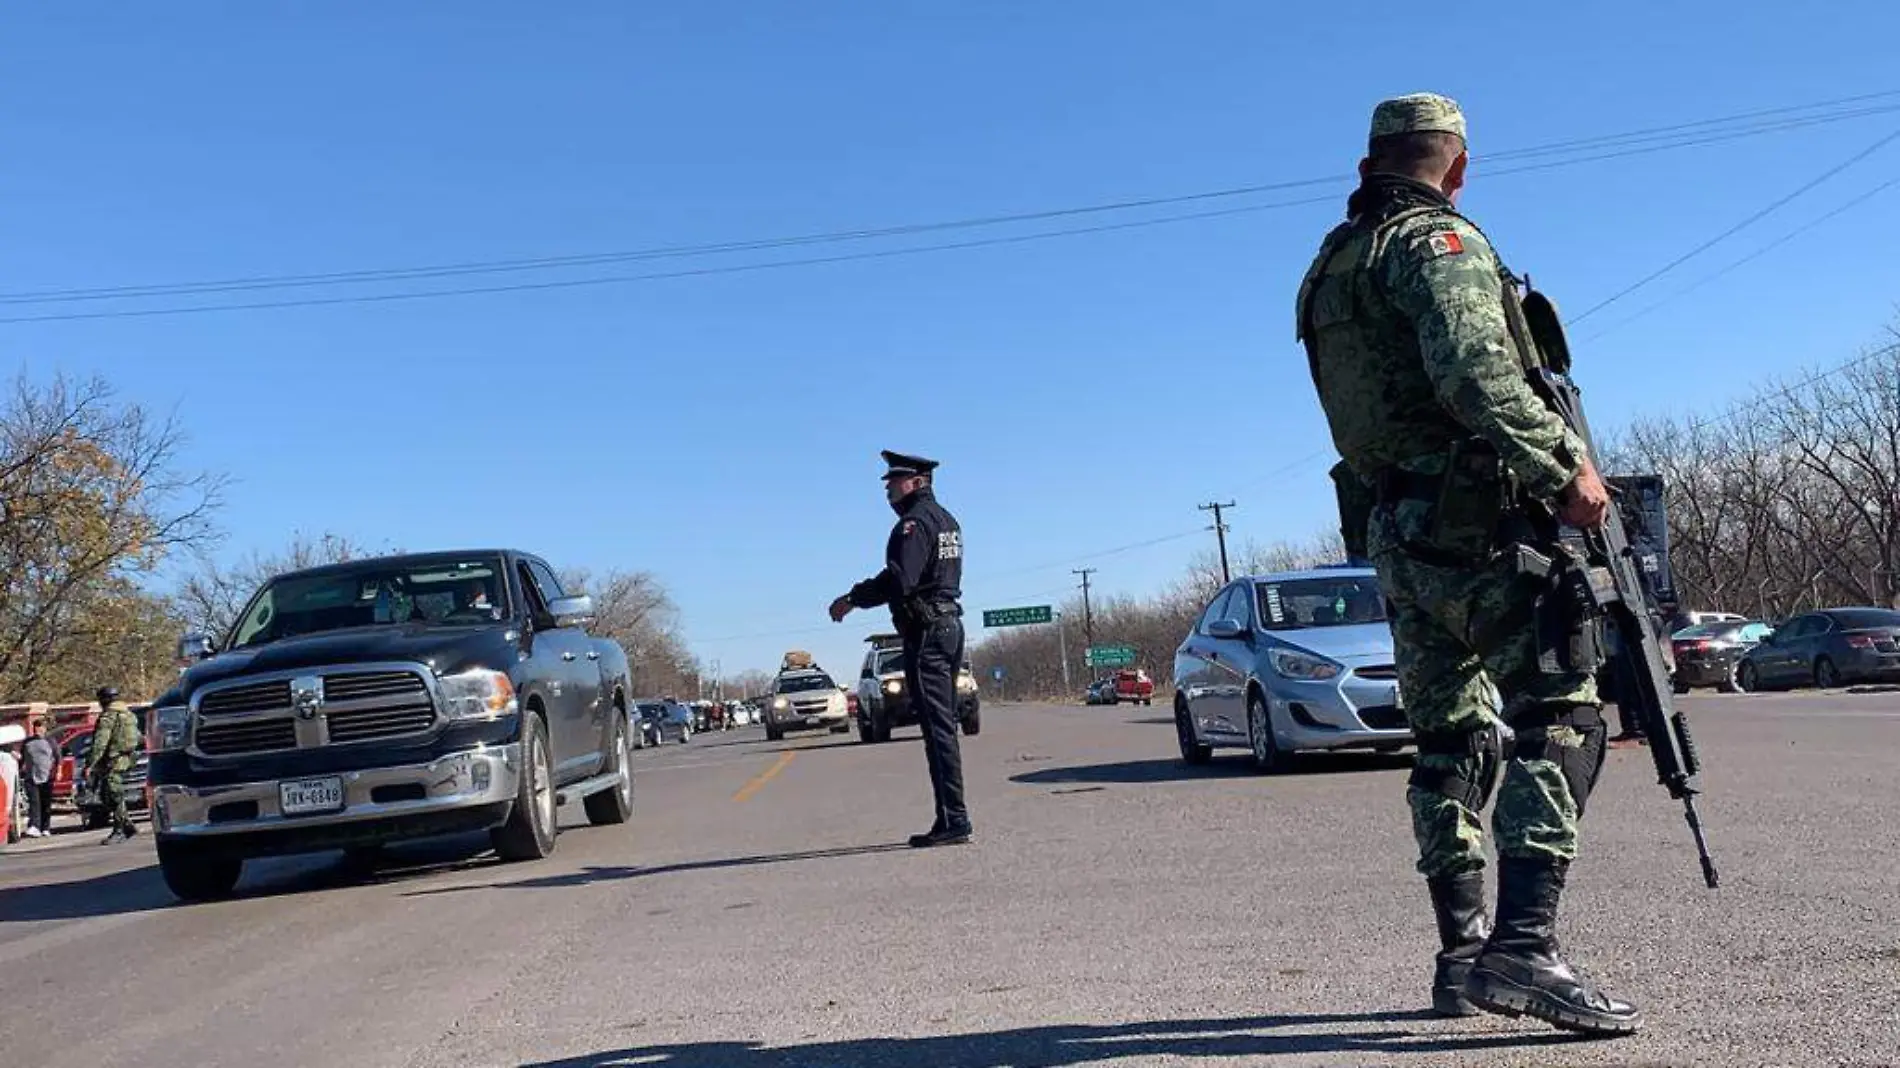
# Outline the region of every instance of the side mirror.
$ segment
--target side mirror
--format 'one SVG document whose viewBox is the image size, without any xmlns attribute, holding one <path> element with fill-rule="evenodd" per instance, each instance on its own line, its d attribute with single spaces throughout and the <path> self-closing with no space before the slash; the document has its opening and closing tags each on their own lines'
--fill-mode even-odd
<svg viewBox="0 0 1900 1068">
<path fill-rule="evenodd" d="M 1247 630 L 1237 621 L 1230 619 L 1222 619 L 1209 624 L 1208 631 L 1209 636 L 1222 640 L 1232 640 L 1240 638 L 1247 634 Z"/>
<path fill-rule="evenodd" d="M 593 621 L 595 617 L 595 608 L 591 596 L 582 595 L 554 599 L 549 606 L 549 613 L 556 627 L 567 627 L 580 626 Z"/>
<path fill-rule="evenodd" d="M 207 659 L 216 653 L 213 640 L 208 636 L 200 633 L 192 632 L 185 635 L 178 643 L 177 659 L 187 661 Z"/>
</svg>

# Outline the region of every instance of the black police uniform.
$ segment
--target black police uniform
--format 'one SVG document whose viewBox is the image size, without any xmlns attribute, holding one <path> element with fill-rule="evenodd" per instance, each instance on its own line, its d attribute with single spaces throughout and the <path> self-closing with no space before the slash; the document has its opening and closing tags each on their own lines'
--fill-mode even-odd
<svg viewBox="0 0 1900 1068">
<path fill-rule="evenodd" d="M 853 606 L 864 608 L 889 605 L 894 628 L 903 639 L 907 695 L 918 711 L 935 801 L 936 819 L 929 834 L 913 837 L 912 845 L 933 845 L 966 837 L 972 829 L 965 800 L 955 706 L 955 680 L 965 652 L 965 633 L 961 618 L 962 533 L 957 520 L 938 503 L 931 488 L 926 486 L 893 503 L 898 516 L 887 543 L 885 568 L 873 577 L 855 585 L 846 597 Z M 937 462 L 885 451 L 886 478 L 930 473 Z"/>
</svg>

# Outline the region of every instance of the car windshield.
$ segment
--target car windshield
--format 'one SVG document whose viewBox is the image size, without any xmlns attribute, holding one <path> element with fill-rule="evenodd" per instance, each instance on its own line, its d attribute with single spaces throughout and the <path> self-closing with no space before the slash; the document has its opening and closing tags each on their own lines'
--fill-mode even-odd
<svg viewBox="0 0 1900 1068">
<path fill-rule="evenodd" d="M 880 652 L 875 672 L 880 675 L 904 671 L 904 656 L 901 648 Z"/>
<path fill-rule="evenodd" d="M 1748 625 L 1745 621 L 1720 621 L 1695 625 L 1676 632 L 1672 637 L 1680 639 L 1707 639 L 1731 637 L 1742 628 Z"/>
<path fill-rule="evenodd" d="M 639 715 L 646 718 L 656 718 L 665 714 L 665 704 L 657 702 L 640 702 L 636 706 Z"/>
<path fill-rule="evenodd" d="M 1345 575 L 1260 582 L 1256 584 L 1262 630 L 1275 630 L 1385 622 L 1384 600 L 1375 577 Z"/>
<path fill-rule="evenodd" d="M 1830 613 L 1836 622 L 1837 627 L 1842 630 L 1852 630 L 1900 626 L 1900 612 L 1876 609 L 1838 611 Z"/>
<path fill-rule="evenodd" d="M 359 565 L 312 574 L 283 576 L 270 582 L 252 599 L 230 637 L 228 648 L 244 648 L 296 636 L 357 627 L 406 624 L 459 625 L 486 623 L 503 618 L 508 602 L 500 559 L 478 558 L 469 560 L 364 561 Z"/>
<path fill-rule="evenodd" d="M 781 693 L 805 692 L 836 688 L 835 682 L 826 674 L 804 676 L 793 676 L 781 678 L 776 689 Z"/>
</svg>

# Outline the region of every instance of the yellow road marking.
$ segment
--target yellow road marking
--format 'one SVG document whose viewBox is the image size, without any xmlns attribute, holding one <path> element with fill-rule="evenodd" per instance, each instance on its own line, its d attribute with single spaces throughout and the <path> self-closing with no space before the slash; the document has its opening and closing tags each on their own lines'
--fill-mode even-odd
<svg viewBox="0 0 1900 1068">
<path fill-rule="evenodd" d="M 731 799 L 735 802 L 745 802 L 782 771 L 795 757 L 796 751 L 786 751 L 769 767 L 745 784 Z"/>
</svg>

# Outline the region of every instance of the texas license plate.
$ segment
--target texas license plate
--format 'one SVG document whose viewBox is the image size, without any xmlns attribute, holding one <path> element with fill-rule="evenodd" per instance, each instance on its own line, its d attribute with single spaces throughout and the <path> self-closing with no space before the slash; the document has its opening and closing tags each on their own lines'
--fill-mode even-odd
<svg viewBox="0 0 1900 1068">
<path fill-rule="evenodd" d="M 344 807 L 344 793 L 341 777 L 327 777 L 284 781 L 280 783 L 280 810 L 284 815 L 289 816 L 337 811 Z"/>
</svg>

